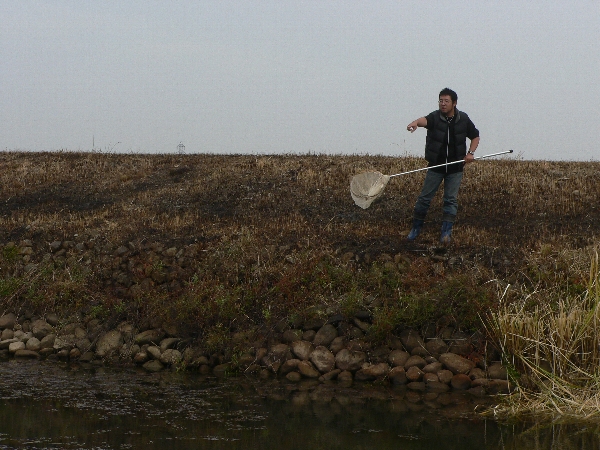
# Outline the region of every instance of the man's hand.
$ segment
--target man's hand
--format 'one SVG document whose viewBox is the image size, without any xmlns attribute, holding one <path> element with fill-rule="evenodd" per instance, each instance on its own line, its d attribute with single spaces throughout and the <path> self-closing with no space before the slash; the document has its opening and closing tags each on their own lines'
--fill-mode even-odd
<svg viewBox="0 0 600 450">
<path fill-rule="evenodd" d="M 418 120 L 416 120 L 412 122 L 407 126 L 407 130 L 412 133 L 416 130 L 418 126 L 417 124 Z"/>
<path fill-rule="evenodd" d="M 473 154 L 471 153 L 467 153 L 464 159 L 466 165 L 467 164 L 475 161 L 475 158 Z"/>
</svg>

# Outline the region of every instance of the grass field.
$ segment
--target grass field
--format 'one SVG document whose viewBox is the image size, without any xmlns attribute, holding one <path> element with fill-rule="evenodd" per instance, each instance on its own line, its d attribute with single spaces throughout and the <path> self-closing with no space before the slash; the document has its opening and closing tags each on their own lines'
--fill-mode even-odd
<svg viewBox="0 0 600 450">
<path fill-rule="evenodd" d="M 467 330 L 482 329 L 481 315 L 497 310 L 501 303 L 562 286 L 575 295 L 584 291 L 589 273 L 589 255 L 600 236 L 600 162 L 525 161 L 513 158 L 479 161 L 467 167 L 459 198 L 460 208 L 451 246 L 440 247 L 441 193 L 435 199 L 423 234 L 412 245 L 405 240 L 424 172 L 392 178 L 382 198 L 365 211 L 355 206 L 349 194 L 349 180 L 355 173 L 373 169 L 389 174 L 424 167 L 423 159 L 409 157 L 297 155 L 147 155 L 4 152 L 0 154 L 0 242 L 2 249 L 0 289 L 2 311 L 59 312 L 81 311 L 106 318 L 172 321 L 198 338 L 212 338 L 259 326 L 271 326 L 281 320 L 368 309 L 374 316 L 370 337 L 383 340 L 392 331 L 406 327 L 451 325 Z"/>
</svg>

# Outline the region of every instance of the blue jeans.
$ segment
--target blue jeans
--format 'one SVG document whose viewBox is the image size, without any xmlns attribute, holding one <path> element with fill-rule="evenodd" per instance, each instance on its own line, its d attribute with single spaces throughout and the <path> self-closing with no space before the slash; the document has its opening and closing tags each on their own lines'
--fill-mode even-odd
<svg viewBox="0 0 600 450">
<path fill-rule="evenodd" d="M 438 189 L 443 180 L 444 183 L 443 210 L 443 221 L 454 222 L 458 208 L 458 204 L 457 197 L 463 175 L 463 171 L 449 174 L 439 173 L 428 169 L 421 192 L 416 202 L 414 210 L 414 215 L 415 219 L 425 220 L 430 204 Z"/>
</svg>

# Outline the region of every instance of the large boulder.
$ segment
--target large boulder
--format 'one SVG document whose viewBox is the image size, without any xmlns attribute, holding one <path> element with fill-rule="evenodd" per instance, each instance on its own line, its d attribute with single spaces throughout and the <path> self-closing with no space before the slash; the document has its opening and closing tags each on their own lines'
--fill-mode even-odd
<svg viewBox="0 0 600 450">
<path fill-rule="evenodd" d="M 467 374 L 475 367 L 475 363 L 465 358 L 453 353 L 445 353 L 440 356 L 439 361 L 449 370 L 456 374 Z"/>
<path fill-rule="evenodd" d="M 182 356 L 181 352 L 175 349 L 167 349 L 161 354 L 159 359 L 161 363 L 169 366 L 178 364 L 182 361 Z"/>
<path fill-rule="evenodd" d="M 351 351 L 347 349 L 343 349 L 337 353 L 335 357 L 336 366 L 343 371 L 355 371 L 359 370 L 362 366 L 366 359 L 366 353 L 359 351 Z"/>
<path fill-rule="evenodd" d="M 53 327 L 44 320 L 43 319 L 39 319 L 34 321 L 31 325 L 31 329 L 34 336 L 35 337 L 40 340 L 46 336 L 53 333 L 54 331 Z"/>
<path fill-rule="evenodd" d="M 302 361 L 298 364 L 297 368 L 301 375 L 308 378 L 317 378 L 321 375 L 320 374 L 313 366 L 309 361 Z"/>
<path fill-rule="evenodd" d="M 13 328 L 16 321 L 16 315 L 13 313 L 9 313 L 0 317 L 0 329 L 4 329 L 7 328 L 11 329 Z"/>
<path fill-rule="evenodd" d="M 411 356 L 408 352 L 402 350 L 396 349 L 391 352 L 388 357 L 388 362 L 394 367 L 403 367 Z"/>
<path fill-rule="evenodd" d="M 69 351 L 76 346 L 77 338 L 74 334 L 66 334 L 64 335 L 55 337 L 53 347 L 57 352 L 63 350 Z"/>
<path fill-rule="evenodd" d="M 323 346 L 318 346 L 310 355 L 309 359 L 317 369 L 322 373 L 327 373 L 333 370 L 335 366 L 335 357 L 333 353 Z"/>
<path fill-rule="evenodd" d="M 403 330 L 399 336 L 403 346 L 411 354 L 414 349 L 418 347 L 425 348 L 425 345 L 419 333 L 413 330 Z"/>
<path fill-rule="evenodd" d="M 332 324 L 327 324 L 320 328 L 313 340 L 313 344 L 316 346 L 329 346 L 338 335 L 338 331 Z"/>
<path fill-rule="evenodd" d="M 99 338 L 99 339 L 96 345 L 96 355 L 100 357 L 104 357 L 112 354 L 122 347 L 123 343 L 123 338 L 121 333 L 117 330 L 111 330 Z"/>
<path fill-rule="evenodd" d="M 386 376 L 390 369 L 387 363 L 379 363 L 364 368 L 357 371 L 355 375 L 355 380 L 360 381 L 369 381 Z"/>
<path fill-rule="evenodd" d="M 314 347 L 312 343 L 304 340 L 296 341 L 291 343 L 291 350 L 294 355 L 299 359 L 304 361 L 308 360 L 310 355 L 314 351 Z"/>
<path fill-rule="evenodd" d="M 9 352 L 9 353 L 14 355 L 17 351 L 26 349 L 26 345 L 24 342 L 18 341 L 19 342 L 14 342 L 10 343 L 8 348 Z"/>
<path fill-rule="evenodd" d="M 26 349 L 32 351 L 37 352 L 41 349 L 40 340 L 35 337 L 31 337 L 26 343 Z"/>
<path fill-rule="evenodd" d="M 135 344 L 142 346 L 146 344 L 155 345 L 159 345 L 161 340 L 165 337 L 166 333 L 159 329 L 151 329 L 140 333 L 135 336 L 134 340 Z"/>
</svg>

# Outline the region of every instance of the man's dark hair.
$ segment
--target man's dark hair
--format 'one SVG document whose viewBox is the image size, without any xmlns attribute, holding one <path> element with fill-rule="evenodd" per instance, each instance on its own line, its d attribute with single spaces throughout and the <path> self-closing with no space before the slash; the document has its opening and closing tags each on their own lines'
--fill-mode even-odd
<svg viewBox="0 0 600 450">
<path fill-rule="evenodd" d="M 438 98 L 442 96 L 450 96 L 451 99 L 453 103 L 457 102 L 457 96 L 456 92 L 451 89 L 446 87 L 440 91 L 439 96 Z"/>
</svg>

